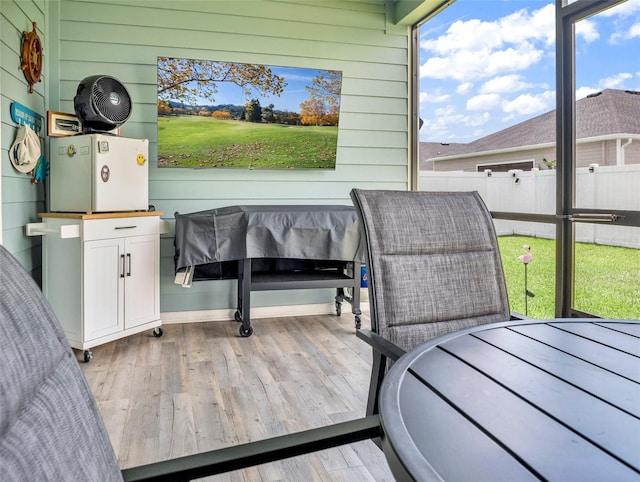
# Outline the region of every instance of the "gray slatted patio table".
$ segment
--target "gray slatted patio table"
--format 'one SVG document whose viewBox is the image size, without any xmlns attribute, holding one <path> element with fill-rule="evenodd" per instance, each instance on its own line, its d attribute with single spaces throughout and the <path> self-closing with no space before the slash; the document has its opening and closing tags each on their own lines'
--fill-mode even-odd
<svg viewBox="0 0 640 482">
<path fill-rule="evenodd" d="M 640 481 L 640 321 L 585 319 L 530 320 L 487 325 L 446 335 L 420 345 L 399 359 L 385 377 L 380 396 L 380 414 L 383 432 L 382 445 L 393 474 L 399 480 L 494 481 L 545 480 L 564 481 Z"/>
</svg>

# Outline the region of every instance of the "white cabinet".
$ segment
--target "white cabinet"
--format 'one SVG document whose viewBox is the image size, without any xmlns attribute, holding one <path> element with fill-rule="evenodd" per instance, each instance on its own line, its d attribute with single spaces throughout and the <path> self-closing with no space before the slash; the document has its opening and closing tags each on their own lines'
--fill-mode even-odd
<svg viewBox="0 0 640 482">
<path fill-rule="evenodd" d="M 101 214 L 41 213 L 44 221 L 39 227 L 45 235 L 43 241 L 43 290 L 59 319 L 71 346 L 85 351 L 85 360 L 89 359 L 91 347 L 149 329 L 157 336 L 161 335 L 159 300 L 159 256 L 160 212 L 153 213 Z M 72 233 L 69 237 L 62 237 L 60 233 Z"/>
</svg>

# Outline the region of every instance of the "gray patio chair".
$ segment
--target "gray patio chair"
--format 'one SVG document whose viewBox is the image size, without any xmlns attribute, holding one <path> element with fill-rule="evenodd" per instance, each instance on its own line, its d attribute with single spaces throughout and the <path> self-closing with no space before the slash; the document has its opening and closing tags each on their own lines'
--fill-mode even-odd
<svg viewBox="0 0 640 482">
<path fill-rule="evenodd" d="M 91 393 L 76 359 L 50 306 L 33 280 L 13 257 L 0 244 L 0 481 L 91 481 L 150 480 L 183 481 L 251 466 L 375 437 L 380 434 L 378 416 L 368 417 L 287 435 L 128 469 L 121 471 L 108 436 Z"/>
<path fill-rule="evenodd" d="M 378 413 L 378 393 L 388 364 L 418 344 L 446 333 L 478 325 L 511 319 L 501 259 L 491 215 L 477 192 L 418 192 L 367 190 L 353 189 L 350 194 L 358 213 L 366 241 L 371 330 L 360 329 L 356 334 L 373 346 L 374 357 L 367 406 L 367 415 Z"/>
</svg>

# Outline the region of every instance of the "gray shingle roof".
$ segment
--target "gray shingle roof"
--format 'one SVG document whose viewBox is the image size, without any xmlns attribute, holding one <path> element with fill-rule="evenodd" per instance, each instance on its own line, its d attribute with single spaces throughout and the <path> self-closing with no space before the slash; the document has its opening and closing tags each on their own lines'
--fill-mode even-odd
<svg viewBox="0 0 640 482">
<path fill-rule="evenodd" d="M 640 92 L 611 89 L 610 88 L 576 101 L 576 135 L 578 139 L 618 134 L 640 134 Z M 526 146 L 555 143 L 556 117 L 554 110 L 465 144 L 458 143 L 446 144 L 427 142 L 420 142 L 420 151 L 421 169 L 427 159 Z"/>
</svg>

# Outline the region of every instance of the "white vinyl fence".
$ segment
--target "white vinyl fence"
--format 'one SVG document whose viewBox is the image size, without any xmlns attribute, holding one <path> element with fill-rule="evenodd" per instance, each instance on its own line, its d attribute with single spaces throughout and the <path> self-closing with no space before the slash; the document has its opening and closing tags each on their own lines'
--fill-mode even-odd
<svg viewBox="0 0 640 482">
<path fill-rule="evenodd" d="M 534 170 L 525 172 L 521 171 L 485 173 L 455 171 L 445 172 L 421 171 L 419 190 L 424 191 L 478 191 L 490 211 L 544 214 L 555 214 L 556 190 L 556 170 Z M 578 168 L 576 179 L 576 206 L 582 208 L 640 211 L 640 165 Z M 635 227 L 615 226 L 610 223 L 596 224 L 576 223 L 576 241 L 634 248 L 640 248 L 640 229 Z M 499 235 L 515 234 L 555 239 L 555 225 L 505 220 L 494 220 Z"/>
</svg>

